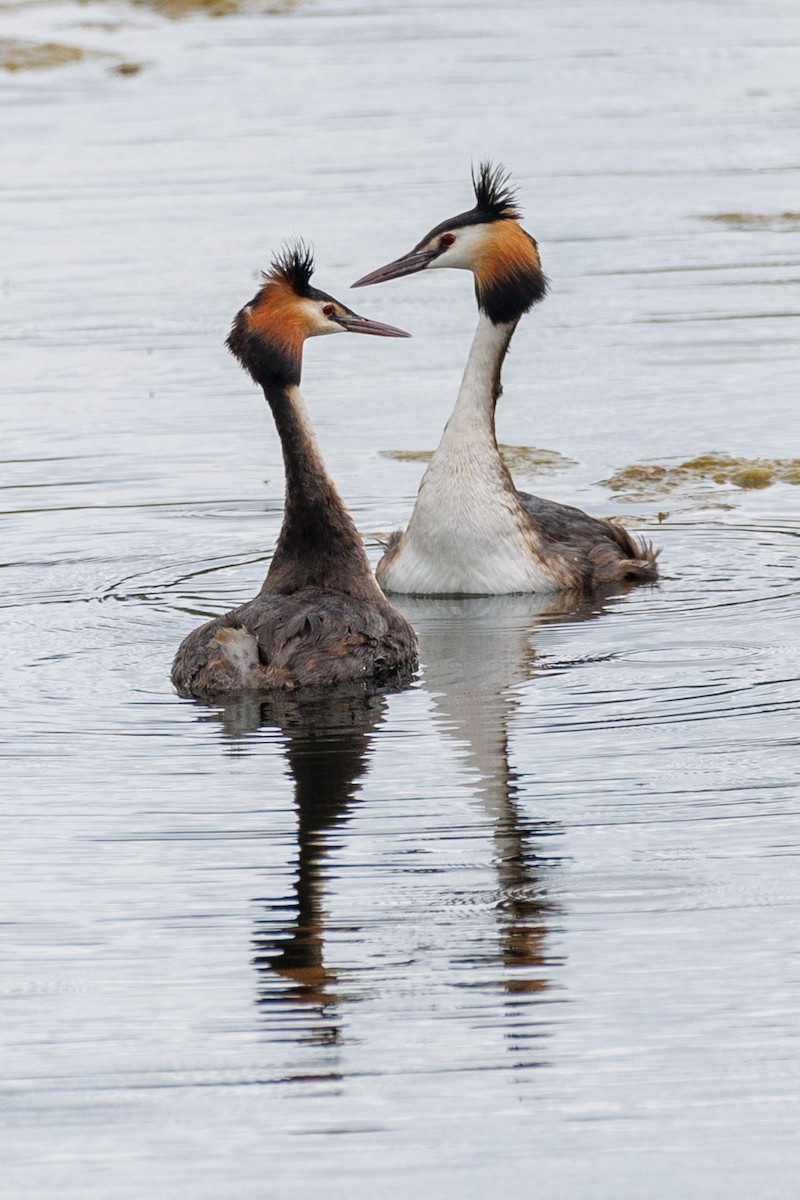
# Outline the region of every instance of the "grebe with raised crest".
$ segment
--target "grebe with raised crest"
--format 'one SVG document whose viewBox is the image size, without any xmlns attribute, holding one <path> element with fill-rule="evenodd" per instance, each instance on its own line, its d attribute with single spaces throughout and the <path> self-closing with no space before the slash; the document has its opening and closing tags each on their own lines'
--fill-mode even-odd
<svg viewBox="0 0 800 1200">
<path fill-rule="evenodd" d="M 271 564 L 261 590 L 253 600 L 191 632 L 182 643 L 173 662 L 172 680 L 180 694 L 206 699 L 246 690 L 264 691 L 356 683 L 392 684 L 411 676 L 417 660 L 417 639 L 409 623 L 386 599 L 374 578 L 358 531 L 327 472 L 299 391 L 303 345 L 308 337 L 347 331 L 386 337 L 408 337 L 405 331 L 360 317 L 331 296 L 312 287 L 313 259 L 310 251 L 301 244 L 286 248 L 273 262 L 256 297 L 237 314 L 226 345 L 264 391 L 281 440 L 286 481 L 284 518 Z"/>
<path fill-rule="evenodd" d="M 377 579 L 387 592 L 414 594 L 497 594 L 572 591 L 584 593 L 605 589 L 619 582 L 651 582 L 657 578 L 656 551 L 614 522 L 591 517 L 579 509 L 519 492 L 498 450 L 495 431 L 495 407 L 502 390 L 500 375 L 509 344 L 520 318 L 547 293 L 536 241 L 520 225 L 521 214 L 504 168 L 484 163 L 473 177 L 475 207 L 434 227 L 409 253 L 359 279 L 353 287 L 388 281 L 428 269 L 450 267 L 473 271 L 479 319 L 456 404 L 422 480 L 407 530 L 393 534 L 377 569 Z"/>
</svg>

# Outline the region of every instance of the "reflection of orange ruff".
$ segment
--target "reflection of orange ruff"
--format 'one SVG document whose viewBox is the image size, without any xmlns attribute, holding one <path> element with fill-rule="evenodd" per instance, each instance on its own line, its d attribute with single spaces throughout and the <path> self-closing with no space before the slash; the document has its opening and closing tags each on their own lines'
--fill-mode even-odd
<svg viewBox="0 0 800 1200">
<path fill-rule="evenodd" d="M 304 341 L 309 333 L 309 318 L 297 296 L 288 284 L 280 280 L 268 281 L 259 293 L 248 314 L 249 329 L 269 344 L 282 347 L 294 358 L 299 358 Z"/>
<path fill-rule="evenodd" d="M 475 255 L 474 272 L 478 288 L 495 285 L 522 272 L 541 271 L 541 264 L 535 242 L 516 221 L 500 220 L 486 225 L 484 234 Z"/>
<path fill-rule="evenodd" d="M 274 973 L 295 985 L 293 997 L 296 1001 L 311 1004 L 333 1004 L 343 998 L 332 993 L 327 989 L 338 980 L 336 973 L 327 969 L 323 963 L 306 966 L 283 966 L 278 959 L 278 964 L 273 966 Z"/>
</svg>

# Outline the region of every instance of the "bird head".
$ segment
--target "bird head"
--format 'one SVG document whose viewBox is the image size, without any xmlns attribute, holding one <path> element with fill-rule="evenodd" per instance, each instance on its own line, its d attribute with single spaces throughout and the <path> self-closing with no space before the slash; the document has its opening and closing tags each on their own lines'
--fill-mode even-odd
<svg viewBox="0 0 800 1200">
<path fill-rule="evenodd" d="M 245 369 L 262 385 L 269 382 L 300 383 L 303 343 L 310 337 L 343 332 L 359 333 L 385 337 L 410 337 L 405 331 L 361 317 L 330 295 L 310 285 L 314 264 L 312 251 L 301 242 L 285 247 L 273 260 L 255 297 L 239 311 L 234 321 L 226 344 Z"/>
<path fill-rule="evenodd" d="M 478 307 L 497 325 L 516 320 L 547 293 L 547 281 L 542 271 L 536 242 L 519 224 L 521 213 L 516 200 L 516 194 L 503 167 L 484 162 L 472 177 L 476 204 L 472 209 L 441 223 L 427 233 L 411 252 L 361 278 L 352 287 L 358 287 L 383 282 L 429 269 L 450 267 L 473 271 Z"/>
</svg>

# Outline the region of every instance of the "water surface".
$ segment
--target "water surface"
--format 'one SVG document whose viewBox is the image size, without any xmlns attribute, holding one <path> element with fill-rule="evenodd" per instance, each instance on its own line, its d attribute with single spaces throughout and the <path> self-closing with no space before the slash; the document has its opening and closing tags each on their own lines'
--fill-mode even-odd
<svg viewBox="0 0 800 1200">
<path fill-rule="evenodd" d="M 545 1198 L 796 1197 L 798 1173 L 798 737 L 800 488 L 778 469 L 758 488 L 696 474 L 660 491 L 607 484 L 632 464 L 673 467 L 709 454 L 767 462 L 798 459 L 797 17 L 793 3 L 656 2 L 291 4 L 179 19 L 155 5 L 65 3 L 3 5 L 4 37 L 80 48 L 65 65 L 2 72 L 3 323 L 0 622 L 3 645 L 2 822 L 3 1175 L 10 1195 L 64 1200 L 289 1196 L 313 1187 L 332 1197 L 539 1195 Z M 520 484 L 626 522 L 662 547 L 662 582 L 575 608 L 519 598 L 402 602 L 421 635 L 423 672 L 408 692 L 309 710 L 238 703 L 220 711 L 177 699 L 167 682 L 171 654 L 192 625 L 253 595 L 265 573 L 282 514 L 281 458 L 266 406 L 222 347 L 228 324 L 283 237 L 299 233 L 316 243 L 319 285 L 348 302 L 350 281 L 412 246 L 431 225 L 469 205 L 469 162 L 489 153 L 512 169 L 553 290 L 516 333 L 497 420 Z M 322 338 L 307 350 L 303 388 L 327 459 L 376 561 L 379 535 L 403 523 L 456 391 L 475 317 L 468 277 L 444 272 L 358 293 L 357 310 L 412 330 L 412 342 Z"/>
</svg>

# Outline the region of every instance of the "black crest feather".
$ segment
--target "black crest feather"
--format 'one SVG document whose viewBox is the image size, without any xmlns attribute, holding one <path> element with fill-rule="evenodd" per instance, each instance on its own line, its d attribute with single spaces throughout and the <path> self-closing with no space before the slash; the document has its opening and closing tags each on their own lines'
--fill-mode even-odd
<svg viewBox="0 0 800 1200">
<path fill-rule="evenodd" d="M 521 211 L 517 203 L 516 190 L 510 184 L 510 176 L 501 163 L 494 167 L 490 161 L 485 161 L 480 164 L 478 172 L 472 171 L 472 179 L 476 202 L 476 210 L 482 214 L 486 220 L 521 219 Z"/>
<path fill-rule="evenodd" d="M 313 250 L 302 241 L 299 240 L 288 244 L 277 253 L 271 262 L 269 271 L 265 273 L 265 279 L 285 282 L 300 298 L 310 295 L 310 281 L 315 268 Z"/>
</svg>

